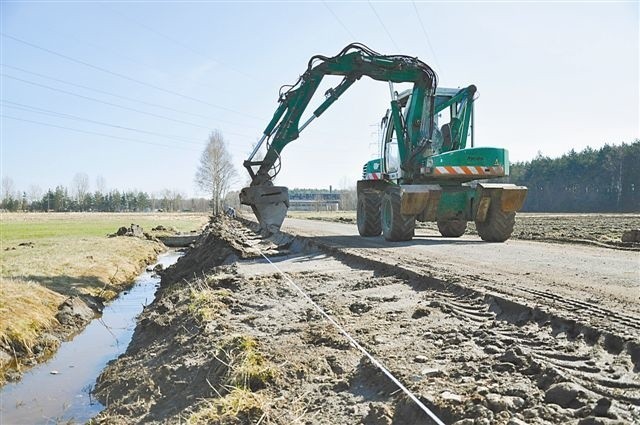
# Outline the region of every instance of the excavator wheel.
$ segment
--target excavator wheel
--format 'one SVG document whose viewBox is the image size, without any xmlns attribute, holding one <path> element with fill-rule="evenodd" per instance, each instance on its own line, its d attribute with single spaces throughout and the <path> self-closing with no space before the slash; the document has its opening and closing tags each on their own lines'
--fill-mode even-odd
<svg viewBox="0 0 640 425">
<path fill-rule="evenodd" d="M 489 242 L 504 242 L 510 237 L 513 231 L 515 223 L 515 212 L 503 212 L 498 202 L 492 202 L 484 222 L 475 222 L 477 231 L 482 240 Z"/>
<path fill-rule="evenodd" d="M 440 234 L 444 237 L 460 237 L 466 232 L 467 222 L 463 220 L 438 220 L 437 224 Z"/>
<path fill-rule="evenodd" d="M 382 230 L 384 237 L 388 241 L 407 241 L 413 239 L 415 228 L 415 216 L 401 215 L 401 199 L 399 190 L 389 190 L 384 195 L 382 199 L 381 213 L 382 223 Z"/>
<path fill-rule="evenodd" d="M 378 193 L 372 192 L 368 193 L 363 192 L 358 193 L 357 208 L 357 226 L 360 235 L 364 237 L 378 236 L 382 233 L 381 216 L 380 209 L 382 196 Z"/>
</svg>

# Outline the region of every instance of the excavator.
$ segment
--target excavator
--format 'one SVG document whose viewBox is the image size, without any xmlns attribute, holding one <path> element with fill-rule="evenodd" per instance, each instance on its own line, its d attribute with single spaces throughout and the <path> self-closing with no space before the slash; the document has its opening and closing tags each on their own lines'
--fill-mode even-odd
<svg viewBox="0 0 640 425">
<path fill-rule="evenodd" d="M 298 138 L 301 132 L 332 105 L 346 90 L 363 77 L 388 83 L 391 98 L 389 107 L 381 122 L 380 157 L 369 161 L 363 166 L 363 178 L 357 182 L 357 226 L 360 236 L 367 237 L 382 236 L 388 241 L 408 241 L 414 237 L 416 222 L 436 222 L 442 237 L 460 237 L 465 233 L 468 222 L 474 221 L 480 238 L 489 242 L 505 242 L 513 232 L 516 212 L 522 208 L 527 192 L 527 187 L 501 183 L 487 183 L 488 179 L 509 176 L 508 150 L 502 148 L 474 146 L 473 121 L 474 100 L 477 89 L 473 85 L 463 88 L 437 88 L 437 76 L 431 67 L 417 58 L 403 55 L 382 55 L 359 43 L 351 43 L 333 57 L 317 55 L 311 57 L 306 70 L 293 85 L 281 87 L 278 107 L 248 159 L 243 164 L 251 178 L 251 184 L 240 192 L 240 202 L 251 207 L 264 233 L 278 232 L 285 218 L 289 205 L 288 187 L 272 185 L 281 167 L 281 154 L 285 146 Z M 302 116 L 325 76 L 342 76 L 342 80 L 326 92 L 324 100 L 302 124 Z M 399 83 L 413 83 L 413 88 L 399 93 L 393 87 Z M 260 160 L 256 155 L 265 142 L 267 151 Z"/>
</svg>

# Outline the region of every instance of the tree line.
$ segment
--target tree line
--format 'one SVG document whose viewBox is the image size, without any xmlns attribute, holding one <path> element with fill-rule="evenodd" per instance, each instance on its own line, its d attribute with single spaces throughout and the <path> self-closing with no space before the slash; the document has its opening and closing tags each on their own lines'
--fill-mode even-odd
<svg viewBox="0 0 640 425">
<path fill-rule="evenodd" d="M 606 145 L 599 149 L 587 148 L 579 152 L 572 150 L 558 158 L 550 158 L 539 153 L 532 161 L 512 163 L 509 177 L 503 180 L 530 188 L 522 211 L 541 212 L 640 212 L 640 139 L 636 139 L 632 144 Z M 122 212 L 135 211 L 208 211 L 221 212 L 224 205 L 239 207 L 238 191 L 229 191 L 229 187 L 237 175 L 230 159 L 222 133 L 216 131 L 211 134 L 202 155 L 195 179 L 197 185 L 211 195 L 211 199 L 197 198 L 186 199 L 179 191 L 165 190 L 159 194 L 152 194 L 142 191 L 104 191 L 104 179 L 97 177 L 97 191 L 88 191 L 88 176 L 83 173 L 77 173 L 71 184 L 71 190 L 60 185 L 44 193 L 37 187 L 29 187 L 29 193 L 14 190 L 12 180 L 6 176 L 2 181 L 2 197 L 0 209 L 11 211 L 54 211 L 59 212 L 78 211 Z M 340 210 L 354 210 L 356 202 L 355 189 L 334 191 L 340 194 Z M 322 189 L 294 189 L 289 192 L 314 193 L 326 192 Z"/>
<path fill-rule="evenodd" d="M 130 212 L 163 211 L 171 212 L 184 211 L 190 211 L 205 212 L 211 209 L 210 200 L 199 198 L 185 198 L 180 192 L 165 190 L 159 194 L 150 194 L 144 191 L 124 190 L 97 191 L 78 194 L 61 185 L 57 185 L 54 189 L 49 189 L 40 197 L 34 198 L 33 194 L 29 195 L 25 192 L 13 191 L 4 191 L 3 197 L 0 206 L 3 210 L 14 212 L 20 211 L 39 212 Z"/>
<path fill-rule="evenodd" d="M 533 160 L 525 162 L 517 162 L 511 165 L 510 182 L 528 187 L 529 191 L 522 211 L 541 212 L 640 212 L 640 138 L 630 144 L 606 145 L 599 149 L 587 148 L 579 152 L 572 150 L 558 158 L 550 158 L 539 154 Z"/>
</svg>

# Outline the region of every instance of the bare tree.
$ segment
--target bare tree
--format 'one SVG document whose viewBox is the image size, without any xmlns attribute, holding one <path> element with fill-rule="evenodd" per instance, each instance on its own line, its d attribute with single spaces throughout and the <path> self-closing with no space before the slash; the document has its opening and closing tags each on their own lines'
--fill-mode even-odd
<svg viewBox="0 0 640 425">
<path fill-rule="evenodd" d="M 14 199 L 17 197 L 14 183 L 12 179 L 5 175 L 2 179 L 2 183 L 0 187 L 2 196 L 0 197 L 4 200 L 10 199 Z"/>
<path fill-rule="evenodd" d="M 43 195 L 43 192 L 40 186 L 33 184 L 29 186 L 28 197 L 29 201 L 32 202 L 36 202 L 41 200 Z"/>
<path fill-rule="evenodd" d="M 78 204 L 82 206 L 84 202 L 85 197 L 89 190 L 89 176 L 85 173 L 76 173 L 72 181 L 72 190 Z"/>
<path fill-rule="evenodd" d="M 231 185 L 237 174 L 232 162 L 223 136 L 220 131 L 216 130 L 210 134 L 207 145 L 202 154 L 195 178 L 195 181 L 198 187 L 210 194 L 212 201 L 214 214 L 218 214 L 222 212 L 222 202 Z"/>
<path fill-rule="evenodd" d="M 106 182 L 105 178 L 101 175 L 98 175 L 95 180 L 96 190 L 97 191 L 101 193 L 105 193 L 106 187 Z"/>
</svg>

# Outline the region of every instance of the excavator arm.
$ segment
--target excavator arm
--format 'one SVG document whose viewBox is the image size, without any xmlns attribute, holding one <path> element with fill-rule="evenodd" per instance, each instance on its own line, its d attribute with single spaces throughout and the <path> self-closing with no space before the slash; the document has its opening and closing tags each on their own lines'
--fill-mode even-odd
<svg viewBox="0 0 640 425">
<path fill-rule="evenodd" d="M 284 86 L 279 96 L 279 106 L 263 133 L 262 137 L 244 164 L 252 179 L 251 186 L 241 190 L 240 203 L 250 205 L 264 231 L 273 232 L 279 229 L 285 217 L 289 204 L 287 188 L 274 186 L 272 182 L 280 169 L 280 155 L 285 146 L 298 138 L 301 131 L 330 107 L 351 85 L 364 76 L 380 81 L 392 83 L 414 83 L 408 113 L 403 115 L 391 85 L 391 115 L 399 144 L 400 158 L 407 175 L 418 171 L 418 154 L 424 150 L 431 140 L 434 126 L 434 95 L 437 83 L 437 76 L 429 66 L 416 58 L 402 55 L 382 55 L 361 44 L 354 43 L 347 46 L 334 57 L 318 55 L 312 57 L 305 72 L 293 86 Z M 327 75 L 343 76 L 342 82 L 325 92 L 325 99 L 301 125 L 301 118 L 323 79 Z M 261 160 L 253 160 L 263 143 L 267 143 L 267 152 Z M 424 122 L 423 116 L 429 116 L 428 122 Z M 430 113 L 424 114 L 426 108 Z"/>
</svg>

